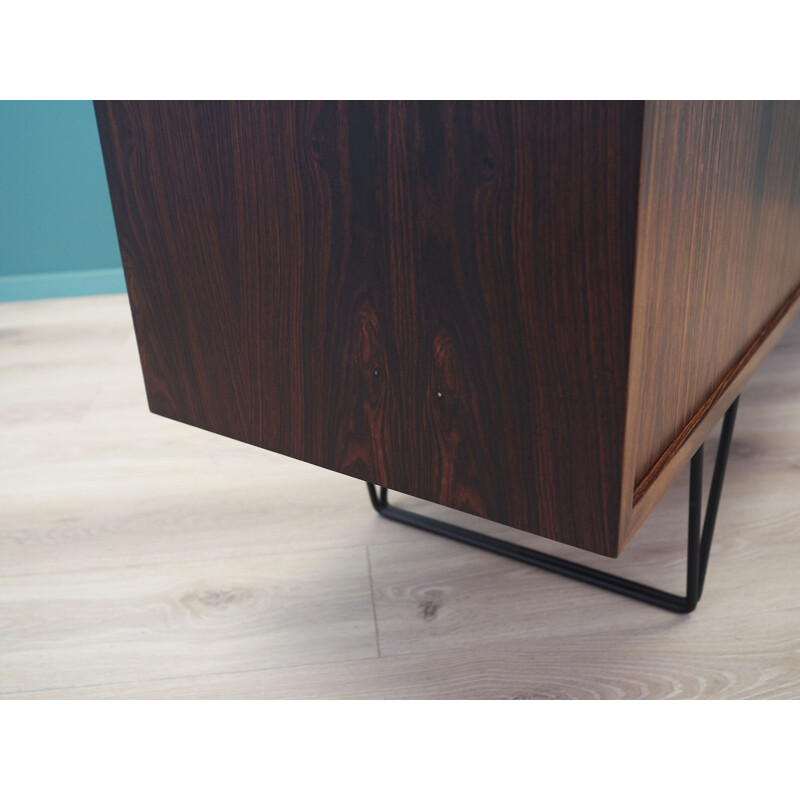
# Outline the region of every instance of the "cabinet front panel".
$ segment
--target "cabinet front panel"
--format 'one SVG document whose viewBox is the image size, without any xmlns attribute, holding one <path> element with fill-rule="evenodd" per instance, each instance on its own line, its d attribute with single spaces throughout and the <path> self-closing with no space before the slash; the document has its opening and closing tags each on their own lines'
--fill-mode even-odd
<svg viewBox="0 0 800 800">
<path fill-rule="evenodd" d="M 97 103 L 98 120 L 150 406 L 156 413 L 406 493 L 605 554 L 617 552 L 643 103 L 371 102 Z"/>
</svg>

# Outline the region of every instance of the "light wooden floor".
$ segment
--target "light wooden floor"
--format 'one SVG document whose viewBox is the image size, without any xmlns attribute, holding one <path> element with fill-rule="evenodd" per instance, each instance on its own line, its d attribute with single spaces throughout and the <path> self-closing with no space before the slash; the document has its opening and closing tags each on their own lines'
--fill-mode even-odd
<svg viewBox="0 0 800 800">
<path fill-rule="evenodd" d="M 148 414 L 126 297 L 115 296 L 0 305 L 0 694 L 7 698 L 800 698 L 800 325 L 796 324 L 744 393 L 704 596 L 695 615 L 683 618 L 377 518 L 360 482 Z M 620 560 L 611 561 L 504 530 L 511 538 L 680 591 L 685 555 L 687 474 L 682 476 Z M 438 508 L 437 512 L 491 533 L 503 528 Z M 409 507 L 426 507 L 406 497 Z"/>
</svg>

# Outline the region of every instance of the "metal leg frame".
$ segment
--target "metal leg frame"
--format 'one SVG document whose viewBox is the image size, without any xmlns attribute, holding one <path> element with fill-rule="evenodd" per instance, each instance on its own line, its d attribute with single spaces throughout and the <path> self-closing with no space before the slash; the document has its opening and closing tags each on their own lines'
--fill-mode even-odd
<svg viewBox="0 0 800 800">
<path fill-rule="evenodd" d="M 387 489 L 367 483 L 373 507 L 381 516 L 485 550 L 638 600 L 675 613 L 689 613 L 694 610 L 702 594 L 708 562 L 738 405 L 738 397 L 726 413 L 720 438 L 704 521 L 702 519 L 703 445 L 691 460 L 686 596 L 680 596 L 557 557 L 389 505 Z"/>
</svg>

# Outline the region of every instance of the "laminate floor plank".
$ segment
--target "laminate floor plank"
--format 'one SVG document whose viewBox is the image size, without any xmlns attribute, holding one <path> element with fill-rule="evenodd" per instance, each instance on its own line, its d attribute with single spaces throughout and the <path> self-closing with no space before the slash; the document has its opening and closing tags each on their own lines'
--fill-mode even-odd
<svg viewBox="0 0 800 800">
<path fill-rule="evenodd" d="M 754 615 L 711 623 L 689 618 L 668 617 L 650 631 L 614 637 L 601 632 L 579 637 L 571 634 L 543 639 L 536 644 L 496 648 L 485 647 L 277 669 L 52 690 L 17 695 L 29 699 L 97 699 L 110 697 L 132 699 L 304 699 L 315 698 L 338 699 L 380 698 L 389 699 L 793 699 L 800 697 L 800 629 L 785 617 L 773 620 Z"/>
<path fill-rule="evenodd" d="M 120 344 L 131 335 L 131 319 L 125 296 L 114 295 L 105 297 L 0 304 L 0 437 L 3 453 L 3 463 L 35 464 L 48 457 L 54 445 L 62 445 L 72 436 L 102 385 L 102 375 Z"/>
<path fill-rule="evenodd" d="M 25 691 L 43 686 L 68 687 L 85 683 L 105 683 L 309 663 L 330 659 L 331 652 L 346 652 L 355 659 L 378 655 L 365 548 L 341 549 L 200 562 L 157 564 L 124 568 L 4 578 L 0 606 L 2 625 L 0 656 L 0 693 Z"/>
</svg>

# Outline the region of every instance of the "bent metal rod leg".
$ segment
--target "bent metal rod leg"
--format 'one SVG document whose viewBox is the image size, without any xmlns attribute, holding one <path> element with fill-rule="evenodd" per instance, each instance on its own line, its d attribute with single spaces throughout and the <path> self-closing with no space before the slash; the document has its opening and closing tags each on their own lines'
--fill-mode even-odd
<svg viewBox="0 0 800 800">
<path fill-rule="evenodd" d="M 708 562 L 738 405 L 738 397 L 725 414 L 704 520 L 702 522 L 703 448 L 702 444 L 691 460 L 686 596 L 680 596 L 557 557 L 412 512 L 389 505 L 387 489 L 367 483 L 373 507 L 381 516 L 583 582 L 677 613 L 689 613 L 694 610 L 702 594 Z"/>
</svg>

